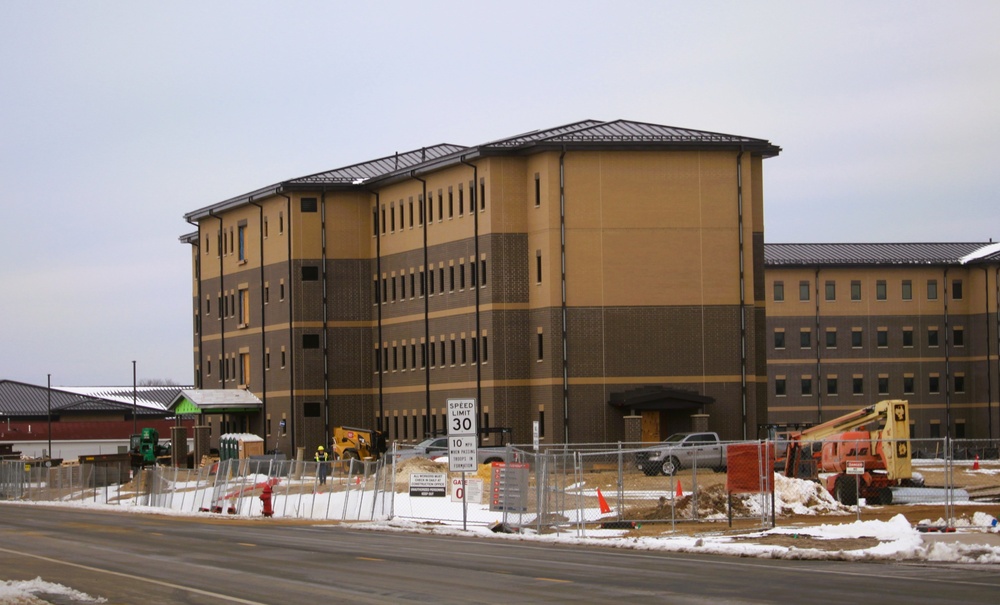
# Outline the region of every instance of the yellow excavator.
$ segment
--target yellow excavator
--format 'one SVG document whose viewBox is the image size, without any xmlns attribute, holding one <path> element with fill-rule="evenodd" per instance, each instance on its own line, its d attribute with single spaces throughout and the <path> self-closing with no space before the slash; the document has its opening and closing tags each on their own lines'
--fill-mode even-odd
<svg viewBox="0 0 1000 605">
<path fill-rule="evenodd" d="M 368 459 L 377 460 L 387 449 L 385 437 L 380 431 L 353 427 L 338 426 L 333 429 L 333 460 L 342 460 L 356 459 L 363 460 Z"/>
</svg>

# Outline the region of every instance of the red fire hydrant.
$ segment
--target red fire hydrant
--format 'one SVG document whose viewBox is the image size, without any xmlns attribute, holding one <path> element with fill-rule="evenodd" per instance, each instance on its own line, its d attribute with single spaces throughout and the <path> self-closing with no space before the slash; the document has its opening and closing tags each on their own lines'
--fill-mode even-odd
<svg viewBox="0 0 1000 605">
<path fill-rule="evenodd" d="M 263 487 L 261 495 L 258 497 L 261 499 L 263 506 L 263 516 L 268 517 L 273 517 L 273 510 L 271 505 L 272 495 L 272 486 L 268 483 Z"/>
</svg>

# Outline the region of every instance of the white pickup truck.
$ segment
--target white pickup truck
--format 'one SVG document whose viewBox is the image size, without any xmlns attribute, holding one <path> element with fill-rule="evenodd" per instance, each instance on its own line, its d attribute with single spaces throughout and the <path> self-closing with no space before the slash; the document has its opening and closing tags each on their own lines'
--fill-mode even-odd
<svg viewBox="0 0 1000 605">
<path fill-rule="evenodd" d="M 684 468 L 712 469 L 718 471 L 726 470 L 726 449 L 715 432 L 701 432 L 699 433 L 678 433 L 670 436 L 659 444 L 649 449 L 636 453 L 636 466 L 647 475 L 652 476 L 657 474 L 672 475 Z"/>
</svg>

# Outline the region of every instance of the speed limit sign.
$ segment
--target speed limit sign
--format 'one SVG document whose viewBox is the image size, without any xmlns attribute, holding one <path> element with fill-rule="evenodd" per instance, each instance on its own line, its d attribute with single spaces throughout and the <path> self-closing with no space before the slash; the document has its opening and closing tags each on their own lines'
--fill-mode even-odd
<svg viewBox="0 0 1000 605">
<path fill-rule="evenodd" d="M 468 399 L 447 399 L 447 413 L 448 435 L 478 435 L 477 424 L 476 401 L 473 397 Z"/>
</svg>

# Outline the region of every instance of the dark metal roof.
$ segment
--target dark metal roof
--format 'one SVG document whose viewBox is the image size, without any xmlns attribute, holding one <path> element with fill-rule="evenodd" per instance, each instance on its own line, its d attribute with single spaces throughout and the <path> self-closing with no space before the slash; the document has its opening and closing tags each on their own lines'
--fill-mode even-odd
<svg viewBox="0 0 1000 605">
<path fill-rule="evenodd" d="M 51 412 L 60 413 L 78 411 L 132 411 L 132 405 L 106 399 L 73 393 L 55 388 L 49 389 L 45 386 L 39 386 L 8 380 L 0 380 L 0 413 L 13 417 L 20 416 L 46 416 L 49 411 L 49 398 L 51 394 Z M 135 409 L 139 415 L 165 416 L 165 410 L 139 406 Z"/>
<path fill-rule="evenodd" d="M 780 147 L 761 139 L 623 120 L 608 122 L 585 120 L 549 129 L 534 131 L 472 147 L 449 144 L 441 144 L 414 150 L 331 170 L 282 181 L 185 214 L 184 219 L 190 222 L 285 191 L 315 187 L 362 188 L 375 183 L 384 184 L 410 177 L 417 173 L 425 173 L 483 155 L 530 153 L 553 148 L 582 149 L 586 150 L 626 148 L 661 149 L 739 149 L 766 157 L 772 157 L 780 154 Z M 192 233 L 179 237 L 182 243 L 194 243 L 198 239 Z"/>
<path fill-rule="evenodd" d="M 397 154 L 340 168 L 293 179 L 287 182 L 291 184 L 359 184 L 370 179 L 376 179 L 401 170 L 408 170 L 423 163 L 454 154 L 469 148 L 463 146 L 447 144 L 442 144 Z"/>
<path fill-rule="evenodd" d="M 624 120 L 605 122 L 589 120 L 544 131 L 537 131 L 486 144 L 481 147 L 522 147 L 544 143 L 560 145 L 581 143 L 618 145 L 625 144 L 709 145 L 746 146 L 768 157 L 776 155 L 780 152 L 779 148 L 762 139 Z"/>
<path fill-rule="evenodd" d="M 808 266 L 825 265 L 829 266 L 852 265 L 940 265 L 963 264 L 968 256 L 993 244 L 975 243 L 835 243 L 820 244 L 765 244 L 765 266 Z"/>
</svg>

